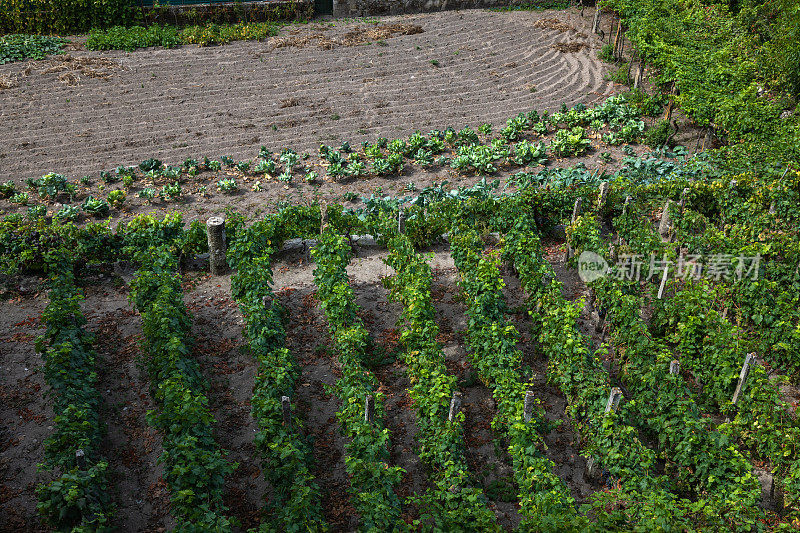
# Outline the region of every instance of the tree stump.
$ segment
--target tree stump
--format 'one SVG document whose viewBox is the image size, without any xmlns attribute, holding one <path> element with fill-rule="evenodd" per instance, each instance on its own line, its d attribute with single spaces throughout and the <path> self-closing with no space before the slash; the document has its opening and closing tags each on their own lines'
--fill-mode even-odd
<svg viewBox="0 0 800 533">
<path fill-rule="evenodd" d="M 214 215 L 207 220 L 207 237 L 209 249 L 209 261 L 211 274 L 215 276 L 223 275 L 227 272 L 228 268 L 226 257 L 225 218 Z"/>
</svg>

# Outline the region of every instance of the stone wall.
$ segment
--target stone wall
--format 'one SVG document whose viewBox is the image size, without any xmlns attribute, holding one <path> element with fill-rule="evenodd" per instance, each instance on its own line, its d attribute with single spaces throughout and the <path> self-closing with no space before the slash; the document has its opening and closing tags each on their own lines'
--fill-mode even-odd
<svg viewBox="0 0 800 533">
<path fill-rule="evenodd" d="M 358 17 L 388 15 L 394 15 L 414 13 L 475 8 L 485 8 L 506 6 L 518 4 L 535 4 L 537 0 L 395 0 L 333 0 L 333 17 Z"/>
</svg>

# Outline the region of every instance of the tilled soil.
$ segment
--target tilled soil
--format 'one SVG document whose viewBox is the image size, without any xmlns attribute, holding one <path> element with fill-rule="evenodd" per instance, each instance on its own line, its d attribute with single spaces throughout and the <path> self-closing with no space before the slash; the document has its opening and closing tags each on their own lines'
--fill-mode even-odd
<svg viewBox="0 0 800 533">
<path fill-rule="evenodd" d="M 280 35 L 262 42 L 238 42 L 216 47 L 185 46 L 174 49 L 99 52 L 71 51 L 69 60 L 60 59 L 0 65 L 0 74 L 11 86 L 0 91 L 0 173 L 18 182 L 53 171 L 75 178 L 154 157 L 173 165 L 187 158 L 230 156 L 237 160 L 254 158 L 262 144 L 276 152 L 287 146 L 299 151 L 316 149 L 320 143 L 333 144 L 407 136 L 415 131 L 491 123 L 497 126 L 523 110 L 555 110 L 562 104 L 591 103 L 611 94 L 614 84 L 603 79 L 606 66 L 595 56 L 601 42 L 589 30 L 591 11 L 581 16 L 577 10 L 500 12 L 470 10 L 378 18 L 374 21 L 322 21 L 284 27 Z"/>
</svg>

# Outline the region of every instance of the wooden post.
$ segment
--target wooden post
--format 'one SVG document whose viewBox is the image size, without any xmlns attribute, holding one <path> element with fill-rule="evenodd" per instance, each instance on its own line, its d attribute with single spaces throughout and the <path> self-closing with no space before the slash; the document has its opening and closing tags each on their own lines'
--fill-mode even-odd
<svg viewBox="0 0 800 533">
<path fill-rule="evenodd" d="M 622 23 L 620 18 L 617 27 L 616 35 L 613 43 L 612 52 L 612 56 L 614 59 L 618 59 L 617 51 L 619 42 L 620 36 L 622 32 Z"/>
<path fill-rule="evenodd" d="M 690 191 L 688 187 L 683 189 L 679 205 L 679 210 L 681 214 L 682 215 L 685 209 L 687 196 Z"/>
<path fill-rule="evenodd" d="M 215 276 L 224 275 L 227 271 L 226 251 L 225 222 L 225 218 L 217 216 L 212 216 L 207 221 L 207 238 L 209 249 L 209 258 L 211 274 Z"/>
<path fill-rule="evenodd" d="M 672 360 L 670 364 L 669 371 L 670 374 L 674 374 L 675 375 L 679 374 L 680 370 L 680 362 L 677 360 Z"/>
<path fill-rule="evenodd" d="M 665 113 L 664 120 L 670 121 L 673 109 L 674 101 L 674 97 L 677 92 L 677 88 L 674 82 L 673 82 L 666 111 Z"/>
<path fill-rule="evenodd" d="M 404 234 L 405 232 L 405 216 L 404 212 L 402 208 L 401 207 L 398 211 L 398 233 L 400 234 Z"/>
<path fill-rule="evenodd" d="M 374 419 L 374 398 L 371 394 L 366 396 L 365 403 L 365 422 L 372 424 Z"/>
<path fill-rule="evenodd" d="M 598 202 L 598 210 L 602 212 L 606 202 L 608 194 L 608 191 L 610 184 L 606 181 L 601 183 L 599 187 Z"/>
<path fill-rule="evenodd" d="M 659 226 L 658 231 L 663 238 L 667 238 L 671 232 L 672 226 L 672 221 L 670 213 L 670 208 L 674 202 L 670 199 L 667 201 L 663 210 Z"/>
<path fill-rule="evenodd" d="M 742 367 L 735 391 L 732 400 L 732 404 L 736 405 L 741 395 L 743 389 L 746 383 L 747 378 L 750 370 L 751 365 L 755 363 L 755 353 L 749 353 L 746 357 L 744 363 Z"/>
<path fill-rule="evenodd" d="M 79 470 L 86 470 L 86 464 L 85 453 L 83 449 L 78 449 L 75 453 L 76 460 L 76 464 Z"/>
<path fill-rule="evenodd" d="M 288 396 L 282 396 L 281 401 L 282 405 L 283 417 L 283 423 L 286 428 L 291 428 L 291 405 L 290 400 Z"/>
<path fill-rule="evenodd" d="M 769 214 L 771 215 L 775 215 L 776 213 L 776 205 L 774 200 L 770 203 L 769 210 Z"/>
<path fill-rule="evenodd" d="M 644 74 L 644 60 L 640 57 L 639 59 L 637 72 L 635 76 L 634 80 L 633 89 L 637 89 L 641 87 Z"/>
<path fill-rule="evenodd" d="M 571 222 L 574 223 L 577 218 L 577 217 L 581 215 L 582 203 L 582 197 L 578 197 L 575 202 L 572 214 Z"/>
<path fill-rule="evenodd" d="M 575 222 L 577 218 L 581 213 L 582 202 L 582 198 L 578 197 L 575 202 L 572 214 L 571 223 Z M 565 262 L 572 258 L 574 251 L 568 242 L 565 257 Z"/>
<path fill-rule="evenodd" d="M 528 390 L 525 394 L 524 403 L 524 419 L 525 423 L 529 423 L 533 417 L 533 413 L 535 405 L 535 395 L 532 390 Z"/>
<path fill-rule="evenodd" d="M 327 202 L 321 199 L 320 204 L 321 222 L 320 231 L 320 235 L 324 234 L 328 227 L 328 221 Z"/>
<path fill-rule="evenodd" d="M 609 242 L 609 257 L 611 261 L 612 264 L 616 264 L 618 259 L 617 252 L 615 246 L 613 242 Z"/>
<path fill-rule="evenodd" d="M 596 463 L 593 457 L 588 457 L 586 464 L 586 476 L 591 480 L 595 480 L 597 477 L 597 471 L 598 471 Z"/>
<path fill-rule="evenodd" d="M 669 267 L 670 266 L 666 265 L 665 266 L 661 281 L 657 297 L 658 300 L 663 299 L 663 296 L 667 280 Z"/>
<path fill-rule="evenodd" d="M 605 410 L 605 414 L 611 411 L 615 412 L 622 396 L 622 391 L 617 387 L 611 389 Z"/>
<path fill-rule="evenodd" d="M 461 407 L 463 394 L 458 391 L 454 391 L 451 398 L 448 417 L 448 421 L 454 421 Z"/>
<path fill-rule="evenodd" d="M 596 8 L 592 25 L 592 32 L 596 34 L 598 34 L 601 18 L 601 13 L 602 11 L 599 5 L 597 5 Z"/>
</svg>

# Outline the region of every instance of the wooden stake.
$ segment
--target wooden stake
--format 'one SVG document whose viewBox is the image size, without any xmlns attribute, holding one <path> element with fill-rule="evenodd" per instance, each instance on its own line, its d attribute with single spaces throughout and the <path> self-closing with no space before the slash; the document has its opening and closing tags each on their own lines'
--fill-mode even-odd
<svg viewBox="0 0 800 533">
<path fill-rule="evenodd" d="M 675 375 L 679 374 L 680 370 L 680 362 L 677 360 L 672 360 L 670 364 L 669 371 L 670 374 L 674 374 Z"/>
<path fill-rule="evenodd" d="M 320 201 L 320 212 L 321 216 L 320 235 L 324 234 L 328 227 L 328 209 L 327 202 L 323 200 L 324 201 Z"/>
<path fill-rule="evenodd" d="M 225 221 L 224 217 L 214 216 L 207 219 L 207 238 L 209 249 L 209 254 L 210 270 L 212 275 L 217 276 L 225 274 L 228 268 L 226 257 Z"/>
<path fill-rule="evenodd" d="M 576 221 L 577 217 L 581 215 L 582 203 L 582 197 L 578 197 L 575 202 L 572 214 L 571 222 L 573 223 Z"/>
<path fill-rule="evenodd" d="M 599 187 L 598 200 L 598 208 L 601 212 L 605 206 L 605 204 L 607 199 L 608 191 L 610 184 L 606 181 L 601 183 Z"/>
<path fill-rule="evenodd" d="M 372 424 L 374 419 L 374 398 L 371 394 L 366 396 L 365 403 L 365 422 Z"/>
<path fill-rule="evenodd" d="M 671 232 L 672 226 L 672 221 L 670 213 L 670 208 L 674 202 L 670 199 L 667 201 L 663 210 L 658 230 L 662 238 L 667 238 Z"/>
<path fill-rule="evenodd" d="M 451 423 L 455 419 L 457 415 L 460 410 L 462 402 L 462 393 L 458 391 L 454 391 L 451 398 L 449 410 L 448 419 Z"/>
<path fill-rule="evenodd" d="M 615 412 L 622 396 L 622 391 L 617 387 L 611 389 L 605 410 L 605 414 L 611 411 Z"/>
<path fill-rule="evenodd" d="M 620 36 L 622 32 L 622 23 L 620 19 L 617 28 L 616 35 L 613 44 L 612 52 L 612 56 L 614 59 L 618 59 L 617 51 L 619 42 Z"/>
<path fill-rule="evenodd" d="M 524 419 L 525 423 L 529 423 L 532 419 L 535 405 L 535 395 L 532 390 L 528 390 L 525 395 L 524 402 Z"/>
<path fill-rule="evenodd" d="M 405 216 L 404 212 L 402 208 L 401 207 L 398 211 L 398 233 L 400 234 L 404 234 L 405 232 Z"/>
<path fill-rule="evenodd" d="M 602 9 L 598 6 L 596 6 L 596 9 L 592 25 L 592 32 L 596 34 L 598 34 L 601 19 L 601 15 Z"/>
<path fill-rule="evenodd" d="M 641 86 L 644 74 L 644 60 L 640 57 L 638 64 L 638 68 L 634 80 L 633 88 L 636 89 L 640 88 Z"/>
<path fill-rule="evenodd" d="M 746 357 L 744 363 L 742 367 L 735 391 L 732 400 L 732 404 L 736 405 L 741 395 L 743 389 L 746 383 L 747 378 L 750 370 L 751 365 L 755 363 L 755 353 L 749 353 Z"/>
<path fill-rule="evenodd" d="M 663 297 L 664 292 L 667 280 L 669 267 L 668 265 L 665 265 L 664 271 L 662 277 L 658 293 L 657 299 L 662 299 Z"/>
<path fill-rule="evenodd" d="M 86 470 L 86 464 L 85 453 L 83 449 L 78 449 L 75 453 L 76 460 L 76 464 L 79 470 Z"/>
<path fill-rule="evenodd" d="M 282 405 L 283 417 L 283 423 L 286 428 L 291 428 L 291 405 L 290 400 L 288 396 L 282 396 L 281 401 Z"/>
<path fill-rule="evenodd" d="M 686 202 L 687 196 L 690 191 L 688 187 L 683 189 L 679 205 L 679 211 L 681 215 L 683 214 L 686 204 Z"/>
</svg>

